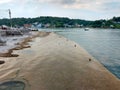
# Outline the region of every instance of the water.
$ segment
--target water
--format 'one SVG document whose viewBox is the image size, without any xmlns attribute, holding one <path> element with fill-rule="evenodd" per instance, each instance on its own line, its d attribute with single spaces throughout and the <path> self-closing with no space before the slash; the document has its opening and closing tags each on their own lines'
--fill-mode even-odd
<svg viewBox="0 0 120 90">
<path fill-rule="evenodd" d="M 6 82 L 0 83 L 0 90 L 24 90 L 25 86 L 25 84 L 23 82 L 19 81 L 10 81 Z"/>
<path fill-rule="evenodd" d="M 118 29 L 91 29 L 88 31 L 84 31 L 84 29 L 55 29 L 51 30 L 54 31 L 59 34 L 78 43 L 78 44 L 85 49 L 94 57 L 101 63 L 110 71 L 120 79 L 120 30 Z M 48 29 L 47 31 L 49 31 Z"/>
</svg>

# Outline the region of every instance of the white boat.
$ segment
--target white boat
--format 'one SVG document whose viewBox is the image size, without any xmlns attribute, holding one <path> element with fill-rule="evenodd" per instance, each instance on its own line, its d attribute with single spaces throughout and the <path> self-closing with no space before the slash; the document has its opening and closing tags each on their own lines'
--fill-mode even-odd
<svg viewBox="0 0 120 90">
<path fill-rule="evenodd" d="M 89 31 L 89 28 L 86 28 L 83 30 L 88 31 Z"/>
</svg>

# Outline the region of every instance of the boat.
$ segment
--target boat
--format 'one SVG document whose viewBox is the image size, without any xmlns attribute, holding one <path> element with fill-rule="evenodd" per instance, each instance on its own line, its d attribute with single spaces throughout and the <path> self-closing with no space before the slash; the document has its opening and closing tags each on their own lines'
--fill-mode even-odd
<svg viewBox="0 0 120 90">
<path fill-rule="evenodd" d="M 89 31 L 89 28 L 86 28 L 83 30 L 88 31 Z"/>
</svg>

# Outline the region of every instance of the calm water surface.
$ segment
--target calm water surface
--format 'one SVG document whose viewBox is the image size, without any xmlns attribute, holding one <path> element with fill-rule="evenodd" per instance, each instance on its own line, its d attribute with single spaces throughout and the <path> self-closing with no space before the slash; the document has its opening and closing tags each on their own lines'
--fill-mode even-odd
<svg viewBox="0 0 120 90">
<path fill-rule="evenodd" d="M 52 30 L 57 32 L 55 33 L 57 33 L 64 36 L 65 37 L 74 41 L 78 43 L 78 44 L 85 49 L 94 57 L 101 63 L 110 71 L 120 79 L 120 29 L 91 29 L 88 31 L 84 31 L 84 29 L 54 29 Z"/>
</svg>

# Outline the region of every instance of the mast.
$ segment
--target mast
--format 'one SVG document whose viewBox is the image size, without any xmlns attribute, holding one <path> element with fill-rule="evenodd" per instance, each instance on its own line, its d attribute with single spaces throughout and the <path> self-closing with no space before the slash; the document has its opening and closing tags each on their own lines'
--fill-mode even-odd
<svg viewBox="0 0 120 90">
<path fill-rule="evenodd" d="M 11 15 L 11 11 L 12 10 L 8 9 L 10 21 L 11 30 L 12 28 L 12 22 Z"/>
</svg>

